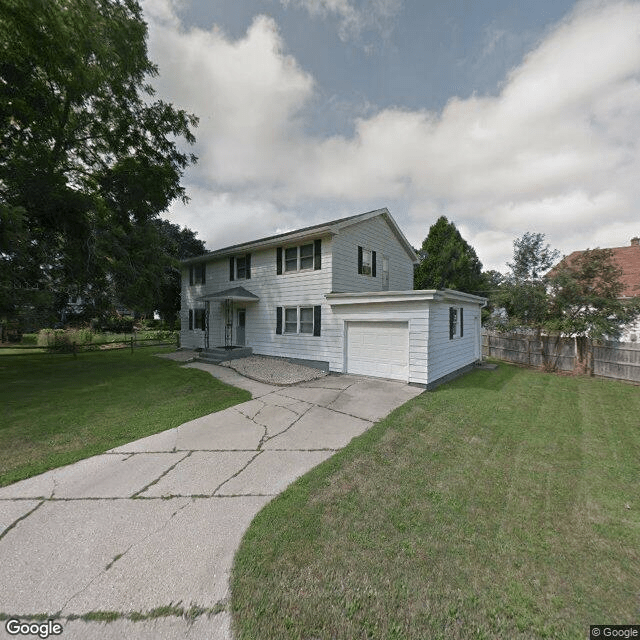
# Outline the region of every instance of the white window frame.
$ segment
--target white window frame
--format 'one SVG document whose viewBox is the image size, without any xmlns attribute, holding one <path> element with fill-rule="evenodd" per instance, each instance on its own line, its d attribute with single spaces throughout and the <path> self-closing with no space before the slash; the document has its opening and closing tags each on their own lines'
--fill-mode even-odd
<svg viewBox="0 0 640 640">
<path fill-rule="evenodd" d="M 363 275 L 371 277 L 372 275 L 373 251 L 370 249 L 365 249 L 363 246 L 362 251 L 362 266 L 361 275 Z"/>
<path fill-rule="evenodd" d="M 287 306 L 283 307 L 283 316 L 282 331 L 283 335 L 306 335 L 313 336 L 314 330 L 314 307 L 305 305 L 303 306 Z M 296 316 L 295 327 L 295 331 L 287 329 L 287 324 L 292 325 L 293 321 L 287 321 L 287 312 L 291 312 L 295 311 Z M 302 318 L 302 311 L 305 310 L 310 311 L 311 315 L 311 319 L 304 322 L 304 324 L 308 325 L 308 331 L 302 331 L 302 327 L 303 323 Z"/>
<path fill-rule="evenodd" d="M 314 243 L 311 242 L 300 245 L 285 247 L 283 250 L 283 273 L 291 273 L 301 271 L 308 271 L 314 269 Z M 295 250 L 296 254 L 295 258 L 296 268 L 289 268 L 288 263 L 293 262 L 294 258 L 292 257 L 287 258 L 287 253 L 293 250 Z M 308 255 L 302 256 L 302 247 L 309 247 L 310 251 Z M 309 266 L 302 267 L 302 260 L 309 262 Z"/>
</svg>

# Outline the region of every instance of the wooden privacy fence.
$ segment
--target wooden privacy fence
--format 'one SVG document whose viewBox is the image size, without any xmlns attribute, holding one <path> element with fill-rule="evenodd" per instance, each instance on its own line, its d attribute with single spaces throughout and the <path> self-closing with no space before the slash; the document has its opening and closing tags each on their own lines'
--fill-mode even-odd
<svg viewBox="0 0 640 640">
<path fill-rule="evenodd" d="M 530 366 L 555 370 L 585 373 L 592 375 L 640 383 L 640 344 L 605 341 L 596 342 L 585 338 L 562 337 L 519 333 L 503 333 L 482 329 L 482 350 L 483 356 Z"/>
</svg>

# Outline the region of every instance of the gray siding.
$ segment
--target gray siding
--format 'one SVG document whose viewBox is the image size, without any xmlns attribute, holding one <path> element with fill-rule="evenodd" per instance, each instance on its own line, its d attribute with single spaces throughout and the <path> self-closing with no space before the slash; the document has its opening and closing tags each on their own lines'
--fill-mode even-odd
<svg viewBox="0 0 640 640">
<path fill-rule="evenodd" d="M 384 254 L 389 260 L 389 291 L 413 290 L 413 263 L 382 215 L 342 229 L 334 239 L 332 292 L 338 293 L 382 291 L 382 258 Z M 375 251 L 377 255 L 376 277 L 358 274 L 358 246 Z"/>
</svg>

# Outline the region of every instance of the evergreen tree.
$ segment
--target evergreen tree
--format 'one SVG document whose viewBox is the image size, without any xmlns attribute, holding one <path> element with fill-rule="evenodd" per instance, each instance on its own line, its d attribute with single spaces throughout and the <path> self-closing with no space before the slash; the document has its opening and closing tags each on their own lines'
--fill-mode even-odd
<svg viewBox="0 0 640 640">
<path fill-rule="evenodd" d="M 414 274 L 414 289 L 442 289 L 447 288 L 469 293 L 481 295 L 484 287 L 484 280 L 482 274 L 482 265 L 474 249 L 464 240 L 453 222 L 449 222 L 445 216 L 441 216 L 430 228 L 428 235 L 423 242 L 421 249 L 418 253 L 421 258 L 421 262 L 416 268 Z"/>
</svg>

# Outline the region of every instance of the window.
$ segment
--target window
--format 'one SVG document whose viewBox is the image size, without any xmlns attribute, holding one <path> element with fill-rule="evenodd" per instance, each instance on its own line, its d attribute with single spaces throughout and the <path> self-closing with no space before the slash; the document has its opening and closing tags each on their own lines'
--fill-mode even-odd
<svg viewBox="0 0 640 640">
<path fill-rule="evenodd" d="M 206 280 L 206 263 L 201 263 L 199 264 L 191 265 L 189 269 L 189 281 L 191 286 L 201 284 L 205 284 Z"/>
<path fill-rule="evenodd" d="M 358 274 L 376 277 L 376 252 L 359 246 L 358 249 Z"/>
<path fill-rule="evenodd" d="M 285 272 L 289 272 L 307 269 L 312 269 L 314 265 L 314 245 L 312 243 L 296 247 L 290 247 L 285 249 Z"/>
<path fill-rule="evenodd" d="M 237 275 L 237 279 L 246 279 L 246 257 L 236 257 Z"/>
<path fill-rule="evenodd" d="M 297 321 L 298 317 L 298 308 L 285 308 L 285 333 L 298 333 L 298 325 Z"/>
<path fill-rule="evenodd" d="M 276 273 L 278 274 L 294 272 L 304 270 L 321 270 L 321 239 L 317 239 L 312 242 L 302 245 L 284 248 L 278 247 L 276 251 Z"/>
<path fill-rule="evenodd" d="M 449 307 L 449 340 L 453 340 L 457 333 L 457 308 L 453 307 Z"/>
<path fill-rule="evenodd" d="M 243 256 L 230 257 L 229 262 L 229 277 L 230 281 L 237 279 L 251 279 L 251 254 L 247 254 Z"/>
<path fill-rule="evenodd" d="M 302 307 L 276 307 L 276 334 L 280 335 L 285 334 L 303 334 L 317 336 L 321 336 L 321 305 L 316 306 Z"/>
<path fill-rule="evenodd" d="M 300 246 L 300 270 L 313 268 L 313 245 L 312 243 Z"/>
<path fill-rule="evenodd" d="M 464 337 L 464 322 L 463 309 L 462 306 L 459 310 L 460 328 L 460 337 Z"/>
<path fill-rule="evenodd" d="M 285 272 L 298 271 L 298 247 L 293 247 L 285 249 Z"/>
<path fill-rule="evenodd" d="M 300 316 L 299 333 L 308 334 L 313 334 L 313 307 L 307 307 L 305 308 L 300 308 Z"/>
<path fill-rule="evenodd" d="M 189 309 L 189 329 L 191 330 L 198 329 L 203 330 L 205 327 L 205 309 Z"/>
<path fill-rule="evenodd" d="M 387 257 L 382 257 L 382 290 L 389 290 L 389 261 Z"/>
</svg>

